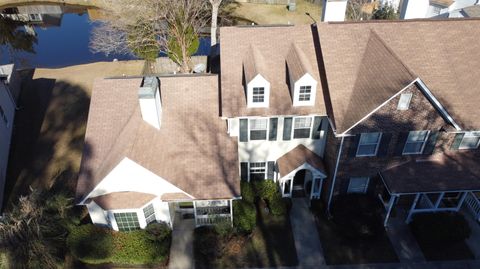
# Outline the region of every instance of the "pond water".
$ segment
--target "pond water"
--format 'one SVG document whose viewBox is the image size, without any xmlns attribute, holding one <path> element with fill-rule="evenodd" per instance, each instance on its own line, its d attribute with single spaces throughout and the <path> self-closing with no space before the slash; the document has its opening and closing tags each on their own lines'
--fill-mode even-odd
<svg viewBox="0 0 480 269">
<path fill-rule="evenodd" d="M 23 67 L 42 67 L 55 68 L 101 61 L 123 60 L 136 59 L 131 55 L 111 55 L 107 56 L 102 53 L 94 53 L 89 50 L 90 33 L 96 22 L 90 20 L 90 15 L 96 15 L 95 10 L 82 7 L 59 5 L 32 4 L 6 8 L 0 7 L 0 64 L 15 62 Z M 210 48 L 210 38 L 202 38 L 197 55 L 207 55 Z M 20 49 L 11 49 L 15 47 Z"/>
</svg>

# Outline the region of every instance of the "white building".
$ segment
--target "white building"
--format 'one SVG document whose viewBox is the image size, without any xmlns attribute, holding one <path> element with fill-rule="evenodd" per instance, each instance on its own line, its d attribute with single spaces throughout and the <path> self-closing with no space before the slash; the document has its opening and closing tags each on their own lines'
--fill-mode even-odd
<svg viewBox="0 0 480 269">
<path fill-rule="evenodd" d="M 16 98 L 18 95 L 19 87 L 13 64 L 9 65 L 0 66 L 0 211 L 2 207 L 4 188 L 6 180 L 6 176 L 9 154 L 11 140 L 16 106 Z"/>
<path fill-rule="evenodd" d="M 403 19 L 429 18 L 436 17 L 468 17 L 463 11 L 465 8 L 477 5 L 479 4 L 479 0 L 404 0 L 400 10 L 400 18 Z"/>
</svg>

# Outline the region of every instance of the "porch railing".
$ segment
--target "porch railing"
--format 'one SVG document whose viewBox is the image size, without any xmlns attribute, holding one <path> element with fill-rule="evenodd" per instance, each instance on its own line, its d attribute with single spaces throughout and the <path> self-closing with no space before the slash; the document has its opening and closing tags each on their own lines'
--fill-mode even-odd
<svg viewBox="0 0 480 269">
<path fill-rule="evenodd" d="M 211 225 L 212 225 L 223 222 L 230 222 L 231 220 L 230 214 L 220 214 L 216 215 L 197 215 L 196 218 L 196 226 Z"/>
<path fill-rule="evenodd" d="M 467 206 L 467 207 L 473 215 L 475 219 L 475 220 L 480 221 L 480 201 L 472 192 L 468 192 L 465 199 L 465 203 Z"/>
</svg>

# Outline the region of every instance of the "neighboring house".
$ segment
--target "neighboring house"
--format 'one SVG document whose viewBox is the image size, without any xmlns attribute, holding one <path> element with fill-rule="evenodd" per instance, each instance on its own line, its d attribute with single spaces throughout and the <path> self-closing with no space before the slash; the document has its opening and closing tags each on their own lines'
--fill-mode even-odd
<svg viewBox="0 0 480 269">
<path fill-rule="evenodd" d="M 226 123 L 219 117 L 218 80 L 217 75 L 200 75 L 194 76 L 157 77 L 97 80 L 94 85 L 91 101 L 82 162 L 77 188 L 77 203 L 87 206 L 93 223 L 107 225 L 116 230 L 128 230 L 145 227 L 149 223 L 155 221 L 164 221 L 172 225 L 175 220 L 175 212 L 194 214 L 197 225 L 210 223 L 220 218 L 231 218 L 231 201 L 240 196 L 237 146 L 235 140 L 228 136 Z"/>
<path fill-rule="evenodd" d="M 440 18 L 449 17 L 447 18 L 470 17 L 467 12 L 466 14 L 463 10 L 468 7 L 474 6 L 479 4 L 479 0 L 403 0 L 400 10 L 400 19 L 405 19 L 428 18 L 436 17 Z"/>
<path fill-rule="evenodd" d="M 60 26 L 62 18 L 64 11 L 64 6 L 60 5 L 44 5 L 27 5 L 8 8 L 5 9 L 0 12 L 0 16 L 14 20 L 36 25 L 47 26 Z"/>
<path fill-rule="evenodd" d="M 6 65 L 0 66 L 0 211 L 2 210 L 3 202 L 3 196 L 6 179 L 6 175 L 8 162 L 11 139 L 16 106 L 16 102 L 20 88 L 18 75 L 14 70 L 14 64 Z"/>
<path fill-rule="evenodd" d="M 480 51 L 477 40 L 480 35 L 480 20 L 430 21 L 385 21 L 358 23 L 321 23 L 316 26 L 225 27 L 220 30 L 221 77 L 192 75 L 152 78 L 108 79 L 95 82 L 87 129 L 85 149 L 77 193 L 80 202 L 88 207 L 93 222 L 121 229 L 144 226 L 155 219 L 172 223 L 174 216 L 186 202 L 191 202 L 197 225 L 210 224 L 220 217 L 231 218 L 231 200 L 240 198 L 239 181 L 275 180 L 284 197 L 306 197 L 310 199 L 323 199 L 329 206 L 335 197 L 348 193 L 369 193 L 380 198 L 385 206 L 385 226 L 392 208 L 397 205 L 410 207 L 409 219 L 413 213 L 460 209 L 470 192 L 480 191 L 480 120 L 478 86 L 480 82 Z M 445 34 L 450 37 L 449 42 L 443 41 Z"/>
<path fill-rule="evenodd" d="M 478 149 L 480 138 L 480 112 L 476 108 L 480 98 L 478 94 L 480 82 L 480 51 L 476 41 L 480 33 L 480 20 L 424 21 L 372 22 L 361 24 L 329 24 L 319 28 L 325 74 L 328 79 L 328 89 L 330 100 L 325 103 L 333 108 L 329 113 L 333 129 L 327 143 L 326 159 L 334 186 L 331 195 L 355 192 L 370 192 L 383 197 L 388 213 L 397 202 L 412 206 L 410 213 L 441 210 L 458 210 L 463 203 L 469 191 L 478 191 L 480 187 L 480 153 Z M 449 41 L 445 43 L 444 34 L 449 35 Z"/>
</svg>

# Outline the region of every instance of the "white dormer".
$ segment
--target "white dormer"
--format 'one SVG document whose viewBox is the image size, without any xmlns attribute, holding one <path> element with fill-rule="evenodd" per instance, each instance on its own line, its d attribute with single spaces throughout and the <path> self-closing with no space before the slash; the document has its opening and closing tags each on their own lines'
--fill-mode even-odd
<svg viewBox="0 0 480 269">
<path fill-rule="evenodd" d="M 293 84 L 293 106 L 313 106 L 315 103 L 316 94 L 317 82 L 310 74 L 307 73 L 304 75 Z"/>
<path fill-rule="evenodd" d="M 313 106 L 315 102 L 317 87 L 317 80 L 312 76 L 313 70 L 311 65 L 308 59 L 301 49 L 295 44 L 293 44 L 286 58 L 288 70 L 289 81 L 290 87 L 290 91 L 292 99 L 293 106 Z"/>
<path fill-rule="evenodd" d="M 266 72 L 265 62 L 263 57 L 258 50 L 251 46 L 249 52 L 244 59 L 243 64 L 245 83 L 246 98 L 247 102 L 247 107 L 252 108 L 265 107 L 269 107 L 270 83 L 265 76 Z"/>
<path fill-rule="evenodd" d="M 270 83 L 261 75 L 259 74 L 253 78 L 247 85 L 247 106 L 252 108 L 257 107 L 268 107 L 269 105 L 270 87 Z"/>
</svg>

